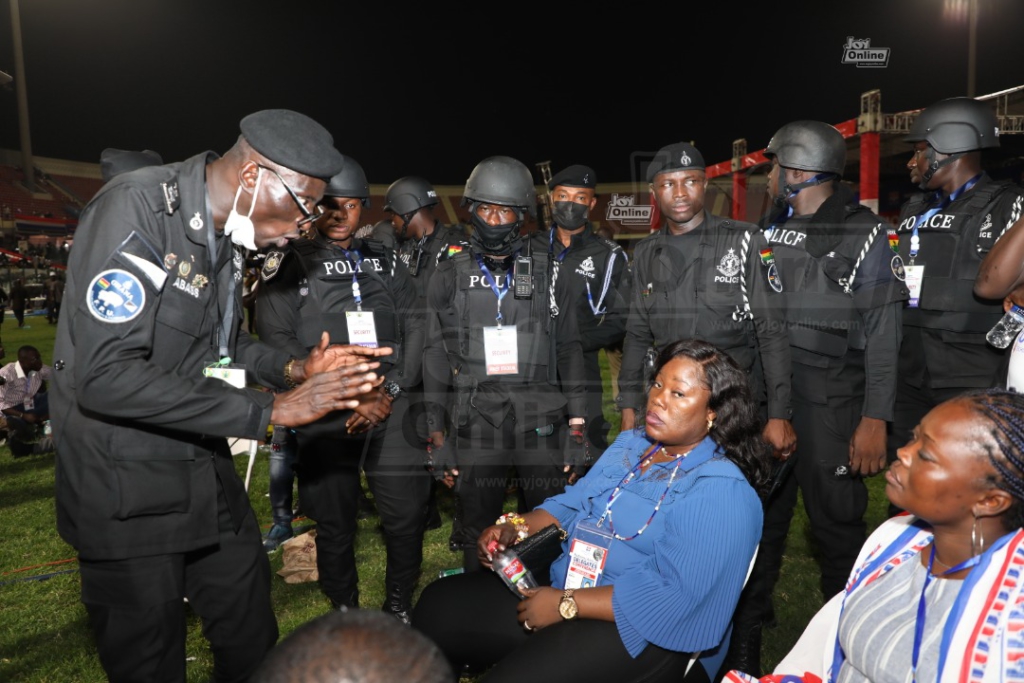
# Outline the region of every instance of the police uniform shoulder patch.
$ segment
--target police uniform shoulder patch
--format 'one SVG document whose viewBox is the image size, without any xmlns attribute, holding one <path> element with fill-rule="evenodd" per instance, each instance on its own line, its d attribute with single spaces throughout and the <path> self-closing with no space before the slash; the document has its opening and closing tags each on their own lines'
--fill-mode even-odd
<svg viewBox="0 0 1024 683">
<path fill-rule="evenodd" d="M 906 273 L 903 261 L 899 251 L 899 238 L 896 230 L 891 226 L 887 228 L 887 239 L 890 249 L 894 254 L 891 259 L 890 266 L 892 272 L 896 279 L 902 282 L 906 280 Z"/>
<path fill-rule="evenodd" d="M 110 269 L 102 272 L 94 278 L 87 289 L 87 306 L 90 312 L 96 319 L 110 323 L 121 323 L 130 321 L 139 315 L 144 308 L 146 296 L 145 290 L 140 280 L 133 274 L 123 269 Z"/>
<path fill-rule="evenodd" d="M 766 276 L 768 284 L 775 292 L 780 293 L 783 291 L 783 284 L 775 260 L 774 253 L 771 247 L 767 247 L 760 250 L 759 254 L 763 265 L 766 269 Z"/>
<path fill-rule="evenodd" d="M 283 261 L 284 256 L 283 252 L 274 250 L 268 253 L 260 273 L 261 280 L 265 282 L 273 278 L 278 272 Z"/>
</svg>

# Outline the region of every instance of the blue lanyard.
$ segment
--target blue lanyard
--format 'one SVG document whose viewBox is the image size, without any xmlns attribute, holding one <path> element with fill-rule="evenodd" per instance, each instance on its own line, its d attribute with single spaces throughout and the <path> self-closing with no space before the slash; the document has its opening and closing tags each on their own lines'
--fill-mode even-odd
<svg viewBox="0 0 1024 683">
<path fill-rule="evenodd" d="M 549 252 L 556 261 L 562 263 L 570 247 L 564 247 L 558 256 L 554 256 L 554 248 L 556 228 L 552 227 L 549 234 Z M 600 305 L 604 300 L 595 306 L 589 282 L 585 282 L 585 286 L 587 295 L 588 303 L 592 311 L 595 316 L 605 314 L 606 308 Z M 607 275 L 611 274 L 611 268 L 609 267 Z"/>
<path fill-rule="evenodd" d="M 353 266 L 352 281 L 352 293 L 356 306 L 356 311 L 362 311 L 361 304 L 362 300 L 361 296 L 361 292 L 357 277 L 358 273 L 361 272 L 361 265 L 364 259 L 358 249 L 347 250 L 341 246 L 337 247 L 343 252 L 349 264 Z M 351 255 L 354 252 L 357 261 L 353 264 Z"/>
<path fill-rule="evenodd" d="M 933 216 L 944 209 L 973 187 L 982 176 L 981 172 L 942 200 L 939 205 L 929 209 L 920 215 L 913 226 L 909 253 L 912 263 L 920 249 L 919 227 L 925 223 Z M 941 195 L 941 191 L 936 191 L 934 199 L 938 199 Z"/>
<path fill-rule="evenodd" d="M 506 272 L 503 287 L 499 287 L 491 273 L 484 263 L 482 257 L 474 251 L 474 255 L 485 281 L 490 287 L 497 298 L 497 309 L 496 320 L 498 328 L 500 328 L 503 318 L 501 311 L 501 301 L 510 289 L 512 277 L 510 272 Z"/>
<path fill-rule="evenodd" d="M 552 226 L 549 236 L 549 253 L 554 255 L 554 246 L 556 229 Z M 558 262 L 561 263 L 569 250 L 568 246 L 564 247 L 559 255 L 555 257 Z M 571 245 L 571 238 L 570 243 Z"/>
<path fill-rule="evenodd" d="M 926 599 L 925 592 L 932 579 L 932 570 L 935 557 L 935 545 L 933 540 L 925 579 L 920 595 L 915 626 L 914 640 L 912 654 L 912 680 L 916 682 L 917 678 L 917 669 L 924 631 L 926 612 Z M 958 564 L 939 575 L 941 577 L 955 573 L 975 566 L 981 561 L 981 556 L 974 556 Z"/>
</svg>

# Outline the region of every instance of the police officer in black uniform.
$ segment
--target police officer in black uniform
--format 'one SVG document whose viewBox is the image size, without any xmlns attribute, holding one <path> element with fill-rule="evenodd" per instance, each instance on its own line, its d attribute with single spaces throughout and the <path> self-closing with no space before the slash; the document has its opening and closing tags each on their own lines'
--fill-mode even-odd
<svg viewBox="0 0 1024 683">
<path fill-rule="evenodd" d="M 582 358 L 573 305 L 563 296 L 552 304 L 549 295 L 546 250 L 532 249 L 519 233 L 527 214 L 536 212 L 536 196 L 531 174 L 519 160 L 497 155 L 477 164 L 467 181 L 462 201 L 470 206 L 473 231 L 468 245 L 448 247 L 452 257 L 440 263 L 428 289 L 429 328 L 424 363 L 425 388 L 428 395 L 442 396 L 451 380 L 454 393 L 450 424 L 436 407 L 429 419 L 433 444 L 429 463 L 436 476 L 456 491 L 461 507 L 461 540 L 466 571 L 479 570 L 475 544 L 479 534 L 503 512 L 509 467 L 514 466 L 527 506 L 531 509 L 546 498 L 563 490 L 567 481 L 587 464 L 584 445 L 585 401 Z"/>
<path fill-rule="evenodd" d="M 297 426 L 356 402 L 339 400 L 369 391 L 374 376 L 361 368 L 314 374 L 354 353 L 349 347 L 315 346 L 311 356 L 275 350 L 240 332 L 243 250 L 284 245 L 298 236 L 330 177 L 343 163 L 327 130 L 304 115 L 286 110 L 264 110 L 243 118 L 239 141 L 222 157 L 209 150 L 180 163 L 142 168 L 114 176 L 83 210 L 68 270 L 65 311 L 58 321 L 50 409 L 57 452 L 55 477 L 58 532 L 78 552 L 82 595 L 102 664 L 110 681 L 185 681 L 186 602 L 200 615 L 213 652 L 215 681 L 246 681 L 279 635 L 270 599 L 270 568 L 244 485 L 237 475 L 226 437 L 264 438 L 269 423 Z M 276 394 L 245 387 L 247 381 L 273 387 L 300 386 Z"/>
<path fill-rule="evenodd" d="M 786 320 L 792 359 L 793 423 L 800 440 L 800 450 L 792 456 L 775 496 L 768 500 L 758 558 L 734 624 L 733 652 L 744 649 L 743 657 L 731 664 L 758 676 L 761 623 L 772 621 L 771 595 L 780 571 L 787 533 L 800 489 L 818 551 L 821 568 L 821 589 L 826 600 L 843 589 L 866 535 L 867 490 L 863 477 L 875 475 L 885 467 L 887 424 L 893 417 L 902 304 L 907 298 L 902 261 L 896 250 L 896 230 L 854 199 L 852 191 L 840 181 L 846 164 L 846 143 L 840 131 L 825 122 L 802 120 L 785 124 L 772 138 L 763 154 L 772 162 L 767 185 L 775 207 L 763 222 L 765 235 L 774 252 L 784 284 Z"/>
<path fill-rule="evenodd" d="M 752 377 L 753 394 L 762 400 L 767 421 L 764 433 L 778 457 L 788 457 L 796 448 L 796 436 L 790 423 L 790 354 L 782 307 L 782 283 L 772 251 L 756 225 L 712 215 L 704 209 L 704 195 L 707 182 L 702 154 L 689 143 L 681 142 L 662 147 L 648 168 L 647 177 L 665 222 L 661 229 L 639 241 L 634 251 L 631 301 L 619 381 L 623 431 L 634 428 L 644 393 L 645 367 L 663 345 L 684 338 L 702 338 L 730 354 Z"/>
<path fill-rule="evenodd" d="M 429 283 L 440 262 L 447 258 L 450 244 L 466 244 L 466 235 L 460 226 L 445 225 L 433 214 L 439 201 L 436 190 L 426 179 L 415 176 L 407 176 L 394 181 L 385 192 L 385 210 L 390 216 L 393 237 L 398 241 L 397 250 L 398 256 L 407 267 L 416 285 L 421 310 L 426 310 L 426 296 Z M 417 444 L 424 450 L 428 448 L 429 432 L 426 423 L 426 404 L 428 400 L 447 406 L 447 396 L 429 398 L 425 396 L 422 383 L 408 389 L 410 408 L 403 426 L 408 442 Z M 439 528 L 442 523 L 437 506 L 436 492 L 437 482 L 433 479 L 428 509 L 427 529 Z"/>
<path fill-rule="evenodd" d="M 398 243 L 397 249 L 399 257 L 406 265 L 422 296 L 426 296 L 426 288 L 440 261 L 447 257 L 448 245 L 465 243 L 466 235 L 460 226 L 444 225 L 434 214 L 434 208 L 439 202 L 437 192 L 427 180 L 414 176 L 407 176 L 394 181 L 386 191 L 384 209 L 391 215 Z"/>
<path fill-rule="evenodd" d="M 908 167 L 912 182 L 922 189 L 902 207 L 899 224 L 899 248 L 906 267 L 910 298 L 903 316 L 903 339 L 900 351 L 896 409 L 889 449 L 890 460 L 895 458 L 895 450 L 909 442 L 914 426 L 929 409 L 967 389 L 1000 385 L 1003 380 L 1005 352 L 986 343 L 985 334 L 1003 315 L 1000 292 L 984 292 L 996 298 L 982 299 L 973 290 L 982 260 L 1005 230 L 1020 217 L 1023 191 L 1011 181 L 995 181 L 982 169 L 982 150 L 999 147 L 997 123 L 991 104 L 964 97 L 954 97 L 937 102 L 920 112 L 905 140 L 915 145 Z"/>
<path fill-rule="evenodd" d="M 415 287 L 404 265 L 397 260 L 394 253 L 375 240 L 353 238 L 362 210 L 369 202 L 369 189 L 363 169 L 348 156 L 343 169 L 330 180 L 319 208 L 324 212 L 305 239 L 294 242 L 290 253 L 270 252 L 263 268 L 257 320 L 260 339 L 295 353 L 316 343 L 319 329 L 327 329 L 332 341 L 385 346 L 396 351 L 382 363 L 386 381 L 354 411 L 340 411 L 297 431 L 299 496 L 305 514 L 317 522 L 317 565 L 321 587 L 334 606 L 358 607 L 358 581 L 354 546 L 361 489 L 360 472 L 364 471 L 383 527 L 387 556 L 385 576 L 386 598 L 382 608 L 406 622 L 421 565 L 425 510 L 430 478 L 423 466 L 422 450 L 406 442 L 401 427 L 409 403 L 403 389 L 418 383 L 423 345 L 423 312 L 418 309 Z"/>
<path fill-rule="evenodd" d="M 595 459 L 608 447 L 607 438 L 611 426 L 603 414 L 603 384 L 599 360 L 600 349 L 620 345 L 623 339 L 628 311 L 629 281 L 629 264 L 624 250 L 613 241 L 599 236 L 594 232 L 589 220 L 589 213 L 596 204 L 596 173 L 585 165 L 571 165 L 553 176 L 547 185 L 553 202 L 553 225 L 547 230 L 536 231 L 533 236 L 533 250 L 547 250 L 552 285 L 557 291 L 565 289 L 563 296 L 575 304 L 580 340 L 582 344 L 587 396 L 587 441 Z"/>
<path fill-rule="evenodd" d="M 647 365 L 661 347 L 678 339 L 703 338 L 728 353 L 750 375 L 752 394 L 759 399 L 765 420 L 764 437 L 771 444 L 778 468 L 795 450 L 797 437 L 792 426 L 790 398 L 791 360 L 785 325 L 783 281 L 772 249 L 756 225 L 715 216 L 703 208 L 707 182 L 702 154 L 689 143 L 681 142 L 662 147 L 648 167 L 647 178 L 664 222 L 660 230 L 641 240 L 635 248 L 632 267 L 633 289 L 619 380 L 623 430 L 635 428 L 636 411 L 642 408 L 643 387 L 648 380 Z M 717 657 L 703 661 L 705 668 L 720 666 L 728 650 L 722 646 Z"/>
</svg>

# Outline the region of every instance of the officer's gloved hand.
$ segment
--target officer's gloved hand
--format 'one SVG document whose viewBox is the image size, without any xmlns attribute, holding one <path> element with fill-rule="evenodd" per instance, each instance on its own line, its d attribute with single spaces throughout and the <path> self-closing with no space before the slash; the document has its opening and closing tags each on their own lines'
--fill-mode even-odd
<svg viewBox="0 0 1024 683">
<path fill-rule="evenodd" d="M 564 454 L 565 471 L 569 474 L 568 483 L 573 484 L 587 472 L 593 463 L 589 441 L 586 436 L 585 424 L 570 424 L 569 429 L 569 435 L 565 443 Z"/>
<path fill-rule="evenodd" d="M 454 485 L 458 472 L 455 449 L 446 443 L 442 432 L 431 433 L 428 443 L 425 464 L 428 470 L 437 481 L 443 483 L 451 489 Z"/>
</svg>

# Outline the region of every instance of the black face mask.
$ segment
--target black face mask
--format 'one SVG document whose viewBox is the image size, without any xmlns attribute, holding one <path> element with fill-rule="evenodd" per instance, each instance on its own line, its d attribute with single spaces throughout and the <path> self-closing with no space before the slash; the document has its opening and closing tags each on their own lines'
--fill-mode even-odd
<svg viewBox="0 0 1024 683">
<path fill-rule="evenodd" d="M 552 213 L 555 223 L 559 226 L 567 230 L 574 230 L 583 226 L 587 221 L 589 210 L 589 205 L 568 201 L 555 201 Z"/>
<path fill-rule="evenodd" d="M 492 226 L 474 213 L 471 216 L 471 223 L 473 227 L 471 241 L 482 253 L 500 255 L 510 254 L 513 241 L 519 236 L 521 222 L 517 221 L 513 223 Z"/>
</svg>

